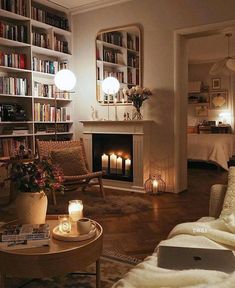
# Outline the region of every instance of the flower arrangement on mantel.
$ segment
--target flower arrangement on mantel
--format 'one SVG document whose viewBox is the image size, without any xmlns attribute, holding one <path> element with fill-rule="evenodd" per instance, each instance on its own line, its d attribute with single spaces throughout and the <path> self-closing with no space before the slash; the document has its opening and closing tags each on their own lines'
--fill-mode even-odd
<svg viewBox="0 0 235 288">
<path fill-rule="evenodd" d="M 136 109 L 137 110 L 133 113 L 132 120 L 142 120 L 143 118 L 140 109 L 142 105 L 145 100 L 149 99 L 150 95 L 152 95 L 152 94 L 149 88 L 143 88 L 139 86 L 135 86 L 131 88 L 124 91 L 126 92 L 123 92 L 127 95 L 128 99 L 128 101 L 131 101 Z"/>
<path fill-rule="evenodd" d="M 36 159 L 37 160 L 27 162 L 25 163 L 20 161 L 17 163 L 13 164 L 11 175 L 11 180 L 16 183 L 18 191 L 21 192 L 35 193 L 37 192 L 44 191 L 45 193 L 51 191 L 57 191 L 63 193 L 64 191 L 64 187 L 62 184 L 64 180 L 64 176 L 61 168 L 57 165 L 53 165 L 46 159 L 42 160 Z"/>
</svg>

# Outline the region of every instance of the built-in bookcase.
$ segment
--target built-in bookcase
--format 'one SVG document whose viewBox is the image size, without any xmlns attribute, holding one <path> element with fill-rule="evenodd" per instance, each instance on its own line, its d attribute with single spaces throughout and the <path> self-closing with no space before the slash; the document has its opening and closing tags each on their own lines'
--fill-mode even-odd
<svg viewBox="0 0 235 288">
<path fill-rule="evenodd" d="M 1 0 L 0 3 L 0 157 L 6 156 L 13 156 L 17 148 L 20 144 L 24 144 L 34 152 L 36 139 L 71 139 L 73 136 L 73 122 L 71 116 L 71 106 L 72 99 L 70 93 L 59 93 L 54 84 L 54 76 L 57 71 L 64 68 L 69 68 L 69 64 L 71 56 L 72 43 L 71 36 L 71 19 L 69 13 L 61 7 L 44 0 Z M 24 118 L 6 119 L 6 108 L 11 109 L 13 106 L 18 109 L 22 108 L 25 113 Z"/>
<path fill-rule="evenodd" d="M 107 99 L 108 95 L 104 95 L 101 86 L 102 81 L 108 76 L 112 76 L 118 79 L 121 87 L 117 95 L 115 95 L 117 103 L 121 105 L 129 104 L 126 96 L 123 92 L 123 89 L 130 88 L 137 85 L 141 85 L 141 35 L 139 27 L 135 26 L 127 26 L 129 27 L 119 28 L 114 30 L 102 31 L 98 34 L 96 41 L 96 63 L 97 95 L 97 99 L 100 103 L 107 104 L 107 102 L 112 102 L 115 100 L 109 96 L 109 100 Z"/>
</svg>

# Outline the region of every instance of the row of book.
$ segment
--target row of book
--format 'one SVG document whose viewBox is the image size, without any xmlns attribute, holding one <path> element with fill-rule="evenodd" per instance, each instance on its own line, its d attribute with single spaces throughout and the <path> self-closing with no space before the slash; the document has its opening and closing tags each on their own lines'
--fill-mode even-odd
<svg viewBox="0 0 235 288">
<path fill-rule="evenodd" d="M 34 103 L 34 121 L 47 122 L 55 122 L 55 119 L 57 122 L 61 122 L 70 121 L 71 119 L 70 114 L 71 116 L 70 109 L 71 111 L 70 107 L 61 107 L 57 108 L 53 106 L 50 104 Z"/>
<path fill-rule="evenodd" d="M 128 33 L 127 34 L 127 48 L 132 50 L 139 51 L 139 37 L 134 35 L 132 35 Z"/>
<path fill-rule="evenodd" d="M 11 52 L 13 53 L 9 53 L 2 51 L 0 51 L 0 65 L 3 66 L 18 68 L 22 69 L 26 69 L 26 55 L 21 53 L 17 53 Z"/>
<path fill-rule="evenodd" d="M 104 79 L 111 76 L 117 78 L 120 83 L 124 83 L 125 82 L 124 79 L 124 72 L 122 71 L 115 72 L 111 71 L 112 72 L 105 70 L 104 69 L 104 73 L 103 77 L 104 75 L 103 79 Z"/>
<path fill-rule="evenodd" d="M 127 65 L 131 67 L 138 68 L 139 66 L 139 57 L 134 54 L 130 53 L 128 53 L 127 60 Z"/>
<path fill-rule="evenodd" d="M 121 46 L 123 46 L 123 37 L 121 32 L 116 31 L 114 32 L 103 33 L 103 41 L 106 42 L 116 45 Z"/>
<path fill-rule="evenodd" d="M 34 90 L 33 95 L 37 97 L 55 98 L 60 99 L 68 99 L 70 98 L 70 94 L 67 92 L 65 92 L 61 93 L 55 85 L 51 84 L 45 84 L 34 81 L 34 87 L 33 85 Z"/>
<path fill-rule="evenodd" d="M 1 21 L 0 22 L 0 37 L 1 37 L 16 41 L 27 43 L 27 27 L 23 25 L 14 25 L 13 23 L 9 23 Z"/>
<path fill-rule="evenodd" d="M 31 12 L 32 17 L 33 19 L 50 25 L 60 28 L 64 30 L 69 30 L 69 23 L 67 18 L 62 16 L 59 16 L 58 14 L 46 11 L 46 7 L 45 10 L 37 7 L 32 7 Z"/>
<path fill-rule="evenodd" d="M 61 52 L 66 53 L 68 54 L 69 52 L 68 43 L 67 41 L 59 40 L 55 35 L 54 40 L 54 50 Z"/>
<path fill-rule="evenodd" d="M 39 58 L 35 56 L 34 56 L 32 60 L 32 67 L 33 71 L 44 72 L 44 73 L 55 74 L 60 70 L 62 69 L 66 69 L 67 67 L 67 62 L 61 62 L 49 60 L 44 60 Z"/>
<path fill-rule="evenodd" d="M 1 0 L 0 3 L 0 8 L 11 12 L 14 13 L 19 14 L 23 16 L 27 16 L 27 1 L 25 0 Z"/>
<path fill-rule="evenodd" d="M 17 224 L 10 224 L 0 229 L 0 249 L 8 250 L 17 249 L 37 247 L 44 246 L 49 246 L 50 240 L 50 228 L 48 224 L 25 224 L 21 225 Z"/>
<path fill-rule="evenodd" d="M 33 45 L 45 48 L 50 48 L 49 43 L 49 38 L 48 38 L 46 33 L 44 33 L 33 31 L 32 34 L 32 43 Z"/>
<path fill-rule="evenodd" d="M 3 157 L 15 157 L 17 154 L 19 150 L 20 145 L 23 145 L 27 150 L 28 148 L 28 139 L 27 137 L 21 138 L 18 139 L 18 137 L 16 138 L 5 138 L 0 140 L 0 155 Z"/>
<path fill-rule="evenodd" d="M 20 95 L 24 96 L 28 94 L 28 88 L 27 79 L 25 78 L 21 78 L 4 76 L 0 76 L 0 94 Z"/>
<path fill-rule="evenodd" d="M 55 133 L 55 127 L 54 123 L 50 124 L 45 124 L 39 123 L 41 124 L 36 124 L 35 127 L 35 132 L 39 134 L 42 133 Z M 66 132 L 64 133 L 68 132 L 69 132 L 69 124 L 63 124 L 59 123 L 61 124 L 57 124 L 57 132 L 63 132 L 61 133 Z"/>
<path fill-rule="evenodd" d="M 139 72 L 137 69 L 135 73 L 132 72 L 131 69 L 128 69 L 127 78 L 127 82 L 131 84 L 138 85 L 139 85 Z"/>
<path fill-rule="evenodd" d="M 103 61 L 119 64 L 120 64 L 120 57 L 118 55 L 120 54 L 121 55 L 119 50 L 113 49 L 107 47 L 103 47 Z"/>
</svg>

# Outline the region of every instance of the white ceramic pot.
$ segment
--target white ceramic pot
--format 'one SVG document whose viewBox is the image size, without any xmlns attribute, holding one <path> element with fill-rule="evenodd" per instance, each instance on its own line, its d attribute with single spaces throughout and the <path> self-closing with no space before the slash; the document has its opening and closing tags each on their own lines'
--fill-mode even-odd
<svg viewBox="0 0 235 288">
<path fill-rule="evenodd" d="M 34 193 L 21 193 L 17 196 L 16 201 L 16 213 L 20 224 L 40 224 L 45 223 L 47 208 L 47 206 L 48 202 L 46 194 L 43 192 L 36 192 Z"/>
</svg>

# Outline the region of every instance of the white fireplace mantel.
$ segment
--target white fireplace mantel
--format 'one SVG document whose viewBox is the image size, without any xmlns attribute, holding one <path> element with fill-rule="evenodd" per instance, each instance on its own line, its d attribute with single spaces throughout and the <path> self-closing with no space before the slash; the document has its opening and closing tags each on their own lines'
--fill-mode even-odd
<svg viewBox="0 0 235 288">
<path fill-rule="evenodd" d="M 83 125 L 83 136 L 88 162 L 90 167 L 92 168 L 92 134 L 129 134 L 133 135 L 133 182 L 120 181 L 107 179 L 104 179 L 104 185 L 110 188 L 122 190 L 127 190 L 139 192 L 144 192 L 144 184 L 145 180 L 149 177 L 150 169 L 150 145 L 151 125 L 153 121 L 146 120 L 132 121 L 95 121 L 83 120 L 85 121 L 80 121 Z"/>
</svg>

